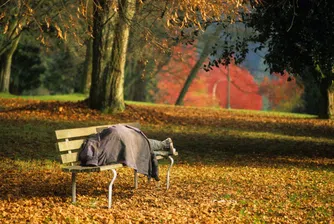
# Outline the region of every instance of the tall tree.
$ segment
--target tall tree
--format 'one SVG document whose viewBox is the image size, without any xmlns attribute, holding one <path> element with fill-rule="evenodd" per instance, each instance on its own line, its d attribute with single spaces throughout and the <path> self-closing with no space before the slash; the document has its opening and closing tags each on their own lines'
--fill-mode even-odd
<svg viewBox="0 0 334 224">
<path fill-rule="evenodd" d="M 85 7 L 87 12 L 83 14 L 85 14 L 86 25 L 88 34 L 90 34 L 85 37 L 84 44 L 86 48 L 85 58 L 83 66 L 83 70 L 81 75 L 80 77 L 80 81 L 79 92 L 84 93 L 89 93 L 90 88 L 91 84 L 92 75 L 93 57 L 93 40 L 92 31 L 93 23 L 92 25 L 93 19 L 93 0 L 88 0 Z"/>
<path fill-rule="evenodd" d="M 29 13 L 28 16 L 31 15 L 22 1 L 18 0 L 19 1 L 0 1 L 0 6 L 2 10 L 0 14 L 0 31 L 2 34 L 0 37 L 0 92 L 9 92 L 9 88 L 11 68 L 12 58 L 15 51 L 18 45 L 21 35 L 23 28 L 27 22 L 24 13 Z"/>
<path fill-rule="evenodd" d="M 99 109 L 108 112 L 112 112 L 123 111 L 125 107 L 124 102 L 124 94 L 123 90 L 124 78 L 124 72 L 125 60 L 131 20 L 135 12 L 136 0 L 119 0 L 115 6 L 112 1 L 104 0 L 101 1 L 95 0 L 94 3 L 93 47 L 92 85 L 90 91 L 90 106 L 95 109 Z"/>
<path fill-rule="evenodd" d="M 247 38 L 250 34 L 250 30 L 246 28 L 243 24 L 237 23 L 234 19 L 233 21 L 229 20 L 222 21 L 218 23 L 216 22 L 212 24 L 206 28 L 205 32 L 197 37 L 198 42 L 197 47 L 200 53 L 199 54 L 198 60 L 195 65 L 190 72 L 186 81 L 175 104 L 180 106 L 192 82 L 201 68 L 207 71 L 211 70 L 213 65 L 214 66 L 218 67 L 218 64 L 221 63 L 227 65 L 231 62 L 232 54 L 234 51 L 234 57 L 238 60 L 233 60 L 240 63 L 242 61 L 238 58 L 244 58 L 247 49 L 239 47 L 236 43 L 246 43 L 241 41 L 242 40 Z M 210 59 L 212 60 L 217 53 L 217 51 L 224 52 L 224 57 L 220 60 L 214 61 L 211 65 Z M 236 18 L 238 14 L 236 12 L 235 16 Z M 207 65 L 208 61 L 210 63 Z"/>
<path fill-rule="evenodd" d="M 222 20 L 222 14 L 230 15 L 237 9 L 241 7 L 239 0 L 230 0 L 225 4 L 214 1 L 164 1 L 147 1 L 125 0 L 112 1 L 104 0 L 94 0 L 94 23 L 93 32 L 94 38 L 93 69 L 92 84 L 90 94 L 90 107 L 106 111 L 116 112 L 124 110 L 124 97 L 123 92 L 124 72 L 124 68 L 131 21 L 136 12 L 136 3 L 141 4 L 150 4 L 159 3 L 160 8 L 154 9 L 161 12 L 160 19 L 165 20 L 168 27 L 185 27 L 190 21 L 193 26 L 198 26 L 200 30 L 202 21 L 217 20 Z M 103 37 L 108 32 L 113 33 L 113 43 L 111 48 L 105 47 L 107 38 Z M 109 29 L 109 26 L 114 23 L 114 27 Z M 175 32 L 175 37 L 180 35 Z"/>
<path fill-rule="evenodd" d="M 154 2 L 154 4 L 141 4 L 137 9 L 131 29 L 125 71 L 125 99 L 137 101 L 146 101 L 153 102 L 156 95 L 157 75 L 162 68 L 171 58 L 171 46 L 175 45 L 177 41 L 170 37 L 168 28 L 164 26 L 164 21 L 160 20 L 161 12 L 154 9 L 161 8 L 161 2 Z"/>
<path fill-rule="evenodd" d="M 214 28 L 214 31 L 210 31 L 205 32 L 201 38 L 202 39 L 200 51 L 199 56 L 194 66 L 191 70 L 185 82 L 175 103 L 175 105 L 181 105 L 183 104 L 183 100 L 192 82 L 195 78 L 198 72 L 202 66 L 204 62 L 208 59 L 208 57 L 212 52 L 212 48 L 216 42 L 219 38 L 220 34 L 222 31 L 223 27 L 218 25 L 218 26 Z"/>
<path fill-rule="evenodd" d="M 77 16 L 74 16 L 77 12 L 74 2 L 75 0 L 68 1 L 54 0 L 38 0 L 34 1 L 30 0 L 0 0 L 0 92 L 8 92 L 9 88 L 12 58 L 19 42 L 22 34 L 25 30 L 31 31 L 40 42 L 44 44 L 47 44 L 45 33 L 51 33 L 55 34 L 60 38 L 66 40 L 67 38 L 67 31 L 70 29 L 73 36 L 77 36 Z"/>
<path fill-rule="evenodd" d="M 261 4 L 255 5 L 253 10 L 248 19 L 248 25 L 255 29 L 258 35 L 254 36 L 253 40 L 258 41 L 263 45 L 259 47 L 268 46 L 268 53 L 264 57 L 270 68 L 271 72 L 279 72 L 283 74 L 284 70 L 300 76 L 303 80 L 307 80 L 310 74 L 314 77 L 320 90 L 319 113 L 319 118 L 329 118 L 331 113 L 330 97 L 333 86 L 334 74 L 334 28 L 333 24 L 334 12 L 334 2 L 330 0 L 316 1 L 318 0 L 305 0 L 303 1 L 289 0 L 284 1 L 280 0 L 265 1 Z M 310 72 L 305 72 L 306 67 Z"/>
</svg>

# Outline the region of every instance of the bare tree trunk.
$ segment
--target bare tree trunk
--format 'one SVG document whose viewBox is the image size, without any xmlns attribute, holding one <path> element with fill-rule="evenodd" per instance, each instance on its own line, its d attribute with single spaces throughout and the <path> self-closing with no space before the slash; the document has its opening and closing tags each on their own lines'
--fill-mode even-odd
<svg viewBox="0 0 334 224">
<path fill-rule="evenodd" d="M 114 34 L 113 36 L 114 28 L 114 24 L 117 18 L 117 14 L 112 10 L 108 0 L 94 0 L 93 9 L 93 37 L 94 35 L 93 44 L 92 67 L 92 75 L 89 102 L 91 109 L 102 109 L 103 105 L 102 97 L 104 96 L 105 87 L 103 85 L 103 74 L 105 71 L 112 49 Z"/>
<path fill-rule="evenodd" d="M 211 45 L 211 44 L 207 42 L 204 47 L 204 48 L 201 53 L 199 58 L 194 66 L 191 70 L 180 93 L 176 101 L 175 105 L 182 105 L 183 103 L 184 98 L 193 80 L 196 76 L 200 68 L 204 62 L 207 58 L 209 54 L 209 49 Z"/>
<path fill-rule="evenodd" d="M 118 0 L 119 8 L 119 19 L 118 23 L 116 27 L 115 34 L 111 56 L 108 66 L 107 72 L 104 77 L 104 85 L 106 88 L 103 105 L 103 110 L 106 112 L 111 112 L 111 113 L 124 111 L 125 107 L 124 100 L 124 70 L 126 59 L 127 48 L 130 31 L 130 24 L 133 17 L 135 13 L 136 5 L 136 0 Z"/>
<path fill-rule="evenodd" d="M 334 81 L 330 78 L 323 78 L 320 83 L 320 95 L 319 112 L 318 117 L 321 119 L 330 119 L 331 117 L 331 108 L 334 106 L 332 105 L 331 104 L 330 97 L 332 93 L 331 94 L 331 89 L 333 85 L 332 82 Z"/>
<path fill-rule="evenodd" d="M 332 89 L 330 89 L 329 92 L 329 113 L 331 118 L 333 118 L 334 112 L 334 93 Z"/>
<path fill-rule="evenodd" d="M 92 37 L 89 36 L 85 41 L 86 50 L 85 55 L 84 65 L 83 72 L 81 76 L 81 80 L 79 88 L 79 92 L 86 94 L 89 93 L 90 88 L 91 84 L 92 74 L 93 52 L 93 41 Z M 86 2 L 87 4 L 87 17 L 88 15 L 87 24 L 87 29 L 91 32 L 92 32 L 93 22 L 92 16 L 93 12 L 93 8 L 94 2 L 90 0 Z"/>
<path fill-rule="evenodd" d="M 91 38 L 90 38 L 88 39 L 87 39 L 85 44 L 86 46 L 86 51 L 84 65 L 84 69 L 83 71 L 80 89 L 81 94 L 82 93 L 88 93 L 91 85 L 92 73 L 93 52 L 93 47 L 92 42 L 93 42 Z"/>
<path fill-rule="evenodd" d="M 14 53 L 17 48 L 20 38 L 22 30 L 19 26 L 19 23 L 24 24 L 25 19 L 20 20 L 19 16 L 18 16 L 21 9 L 22 5 L 21 1 L 16 1 L 16 7 L 12 10 L 13 15 L 11 20 L 9 23 L 7 32 L 4 33 L 1 44 L 0 49 L 0 92 L 9 92 L 10 79 L 11 71 L 12 57 Z"/>
<path fill-rule="evenodd" d="M 17 38 L 13 40 L 10 46 L 4 53 L 0 55 L 0 92 L 4 92 L 7 93 L 9 92 L 10 78 L 11 71 L 12 57 L 17 47 L 19 42 L 20 36 L 17 37 Z"/>
<path fill-rule="evenodd" d="M 221 31 L 222 27 L 217 27 L 213 34 L 210 34 L 204 35 L 205 43 L 199 58 L 194 66 L 191 70 L 180 93 L 176 101 L 175 105 L 182 105 L 185 96 L 188 91 L 189 88 L 197 74 L 200 68 L 207 58 L 209 56 L 212 45 L 212 43 L 215 43 L 219 36 L 218 35 Z"/>
</svg>

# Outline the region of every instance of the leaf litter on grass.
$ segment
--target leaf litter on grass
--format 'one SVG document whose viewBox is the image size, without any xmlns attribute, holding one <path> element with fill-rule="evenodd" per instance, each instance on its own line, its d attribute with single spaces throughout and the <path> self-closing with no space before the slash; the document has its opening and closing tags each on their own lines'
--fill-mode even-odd
<svg viewBox="0 0 334 224">
<path fill-rule="evenodd" d="M 0 188 L 0 222 L 6 223 L 180 223 L 333 223 L 334 186 L 333 161 L 334 135 L 333 120 L 321 120 L 310 118 L 269 115 L 258 113 L 240 113 L 232 111 L 201 108 L 166 106 L 128 105 L 124 113 L 108 115 L 88 108 L 85 101 L 77 102 L 39 101 L 16 99 L 0 99 L 1 143 L 0 155 L 2 162 L 0 169 L 0 177 L 2 181 Z M 112 176 L 106 172 L 89 174 L 79 174 L 77 186 L 78 198 L 77 204 L 72 205 L 70 197 L 70 174 L 62 172 L 56 157 L 54 130 L 65 128 L 87 126 L 97 124 L 139 121 L 144 131 L 151 137 L 162 139 L 168 136 L 172 137 L 180 154 L 172 170 L 171 187 L 166 193 L 164 177 L 159 185 L 155 182 L 148 183 L 142 175 L 139 179 L 139 189 L 133 190 L 132 169 L 121 169 L 114 185 L 113 206 L 111 210 L 106 209 L 107 201 L 107 186 Z M 163 163 L 160 167 L 162 177 L 167 173 L 167 165 Z"/>
</svg>

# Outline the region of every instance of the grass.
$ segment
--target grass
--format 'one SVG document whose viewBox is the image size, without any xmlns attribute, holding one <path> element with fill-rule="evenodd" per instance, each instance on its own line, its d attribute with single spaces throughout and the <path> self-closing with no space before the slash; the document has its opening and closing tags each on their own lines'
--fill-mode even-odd
<svg viewBox="0 0 334 224">
<path fill-rule="evenodd" d="M 26 106 L 26 102 L 17 101 L 1 96 L 0 103 L 0 150 L 0 177 L 2 181 L 0 188 L 0 223 L 36 223 L 150 223 L 333 223 L 334 201 L 334 120 L 317 120 L 313 116 L 236 110 L 221 110 L 215 109 L 131 103 L 124 113 L 113 115 L 101 114 L 74 103 L 69 105 L 44 101 L 32 106 Z M 106 209 L 107 201 L 107 187 L 112 176 L 106 172 L 90 174 L 78 174 L 78 203 L 70 204 L 70 174 L 61 172 L 58 156 L 54 144 L 55 140 L 54 130 L 108 123 L 130 122 L 135 120 L 140 121 L 146 134 L 151 138 L 162 139 L 171 136 L 179 153 L 172 171 L 170 191 L 166 192 L 164 188 L 167 166 L 164 162 L 160 164 L 161 181 L 160 186 L 153 182 L 147 183 L 145 177 L 139 176 L 139 190 L 132 189 L 133 170 L 129 169 L 119 169 L 114 189 L 112 210 Z M 71 100 L 76 101 L 76 96 L 71 96 Z"/>
<path fill-rule="evenodd" d="M 12 98 L 16 98 L 47 101 L 53 100 L 62 101 L 70 101 L 75 102 L 79 101 L 84 100 L 89 96 L 85 94 L 75 94 L 53 95 L 30 96 L 19 96 L 11 94 L 5 93 L 0 93 L 0 98 L 10 99 Z M 213 110 L 217 110 L 230 111 L 233 113 L 237 113 L 245 115 L 250 115 L 254 116 L 258 115 L 273 116 L 292 117 L 303 118 L 315 118 L 315 115 L 303 114 L 298 113 L 294 113 L 275 111 L 257 111 L 253 110 L 233 109 L 224 109 L 216 107 L 211 107 L 213 108 L 208 108 L 206 109 Z M 126 104 L 133 105 L 145 106 L 160 107 L 175 107 L 174 105 L 158 104 L 148 102 L 126 101 Z M 190 106 L 189 106 L 189 108 L 195 108 Z"/>
<path fill-rule="evenodd" d="M 9 99 L 16 98 L 36 100 L 49 101 L 55 100 L 60 101 L 79 101 L 83 100 L 87 98 L 87 95 L 83 94 L 73 94 L 55 95 L 49 95 L 31 96 L 27 95 L 19 96 L 11 94 L 5 93 L 0 93 L 0 98 L 4 98 Z"/>
</svg>

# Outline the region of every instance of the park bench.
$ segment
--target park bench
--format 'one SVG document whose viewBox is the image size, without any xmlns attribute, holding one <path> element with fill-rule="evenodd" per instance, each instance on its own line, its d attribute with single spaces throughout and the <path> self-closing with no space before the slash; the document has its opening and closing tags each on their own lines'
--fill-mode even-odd
<svg viewBox="0 0 334 224">
<path fill-rule="evenodd" d="M 70 129 L 56 130 L 55 132 L 57 140 L 56 147 L 59 150 L 60 154 L 61 163 L 63 164 L 62 171 L 72 173 L 72 203 L 76 203 L 76 179 L 77 173 L 87 172 L 99 172 L 112 170 L 113 177 L 109 185 L 108 192 L 108 208 L 111 208 L 112 202 L 112 188 L 117 176 L 117 171 L 115 170 L 126 166 L 120 163 L 116 163 L 102 166 L 93 167 L 87 166 L 81 166 L 78 157 L 79 151 L 81 146 L 84 141 L 89 135 L 98 133 L 100 131 L 113 125 L 104 125 L 87 127 Z M 166 187 L 168 191 L 170 184 L 170 172 L 174 162 L 173 158 L 168 151 L 155 151 L 156 156 L 158 160 L 165 159 L 169 159 L 170 161 L 166 177 Z M 134 188 L 137 189 L 138 187 L 138 175 L 136 170 L 134 170 Z M 125 124 L 140 128 L 140 123 L 127 123 Z"/>
</svg>

